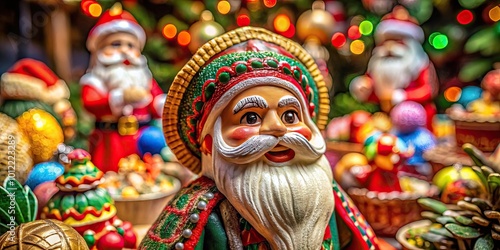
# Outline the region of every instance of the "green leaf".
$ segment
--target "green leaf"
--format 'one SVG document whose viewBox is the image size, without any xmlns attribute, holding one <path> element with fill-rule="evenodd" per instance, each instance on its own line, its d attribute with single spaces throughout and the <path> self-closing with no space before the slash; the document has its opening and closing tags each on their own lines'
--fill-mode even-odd
<svg viewBox="0 0 500 250">
<path fill-rule="evenodd" d="M 474 34 L 469 38 L 464 47 L 464 51 L 469 54 L 480 52 L 489 47 L 492 47 L 492 41 L 496 40 L 495 34 L 493 29 L 491 28 L 486 28 Z"/>
<path fill-rule="evenodd" d="M 441 216 L 437 218 L 436 221 L 441 224 L 444 225 L 451 223 L 457 223 L 457 222 L 454 217 L 448 216 Z"/>
<path fill-rule="evenodd" d="M 446 236 L 443 236 L 443 235 L 430 232 L 429 232 L 421 235 L 422 238 L 427 241 L 432 242 L 441 242 L 441 241 L 446 239 Z"/>
<path fill-rule="evenodd" d="M 495 246 L 494 242 L 491 236 L 492 235 L 487 234 L 479 238 L 474 245 L 474 250 L 493 250 Z"/>
<path fill-rule="evenodd" d="M 29 203 L 30 204 L 28 208 L 30 211 L 30 215 L 31 215 L 28 219 L 29 221 L 33 221 L 36 220 L 37 213 L 38 209 L 38 202 L 36 197 L 32 190 L 27 186 L 25 186 L 25 192 L 26 198 Z"/>
<path fill-rule="evenodd" d="M 467 9 L 472 9 L 478 7 L 486 1 L 484 0 L 461 0 L 457 1 L 459 2 L 461 6 Z"/>
<path fill-rule="evenodd" d="M 462 239 L 473 239 L 477 238 L 482 235 L 479 231 L 478 229 L 466 226 L 462 226 L 455 224 L 450 223 L 445 225 L 445 228 L 449 230 L 455 237 Z"/>
<path fill-rule="evenodd" d="M 453 238 L 453 236 L 447 229 L 443 227 L 439 228 L 435 228 L 431 227 L 429 231 L 429 232 L 440 235 L 445 236 L 451 238 Z"/>
<path fill-rule="evenodd" d="M 421 198 L 417 201 L 424 209 L 433 211 L 439 214 L 443 214 L 447 209 L 446 205 L 442 202 L 429 198 Z"/>
<path fill-rule="evenodd" d="M 479 178 L 484 187 L 488 190 L 485 190 L 489 193 L 490 191 L 488 183 L 487 178 L 484 174 L 484 173 L 481 169 L 481 168 L 477 166 L 473 166 L 472 168 L 473 170 Z"/>
<path fill-rule="evenodd" d="M 481 167 L 486 165 L 485 163 L 487 158 L 482 151 L 481 151 L 476 147 L 473 145 L 469 143 L 466 143 L 462 145 L 462 147 L 463 151 L 469 155 L 469 156 L 477 166 Z"/>
<path fill-rule="evenodd" d="M 488 71 L 492 68 L 492 63 L 490 60 L 482 59 L 483 60 L 478 60 L 470 62 L 464 65 L 461 69 L 458 76 L 461 81 L 464 82 L 470 82 L 480 78 L 481 77 Z"/>
</svg>

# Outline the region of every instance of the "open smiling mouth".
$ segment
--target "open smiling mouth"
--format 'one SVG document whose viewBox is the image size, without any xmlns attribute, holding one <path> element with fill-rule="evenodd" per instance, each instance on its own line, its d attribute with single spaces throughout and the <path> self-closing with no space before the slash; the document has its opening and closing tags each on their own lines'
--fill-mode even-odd
<svg viewBox="0 0 500 250">
<path fill-rule="evenodd" d="M 280 162 L 285 162 L 289 161 L 293 159 L 295 155 L 295 153 L 292 149 L 286 148 L 286 149 L 278 151 L 274 151 L 274 148 L 273 150 L 266 153 L 265 156 L 267 159 L 273 162 L 282 163 Z"/>
</svg>

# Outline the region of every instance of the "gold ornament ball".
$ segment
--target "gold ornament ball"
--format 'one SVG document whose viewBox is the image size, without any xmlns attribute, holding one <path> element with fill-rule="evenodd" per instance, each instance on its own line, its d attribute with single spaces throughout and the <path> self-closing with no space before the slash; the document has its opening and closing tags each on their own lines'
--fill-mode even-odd
<svg viewBox="0 0 500 250">
<path fill-rule="evenodd" d="M 189 33 L 191 36 L 191 40 L 188 46 L 189 50 L 194 53 L 204 44 L 213 38 L 222 34 L 225 32 L 224 28 L 218 23 L 213 20 L 213 16 L 211 12 L 207 10 L 202 12 L 200 20 L 192 25 L 189 29 Z"/>
<path fill-rule="evenodd" d="M 16 119 L 20 127 L 29 138 L 30 139 L 31 149 L 33 155 L 33 159 L 35 164 L 46 161 L 51 159 L 59 144 L 63 142 L 64 138 L 62 129 L 56 119 L 50 114 L 45 111 L 38 109 L 32 109 L 23 113 Z"/>
<path fill-rule="evenodd" d="M 31 157 L 30 144 L 29 140 L 27 137 L 19 127 L 16 121 L 10 117 L 0 112 L 0 185 L 8 175 L 15 177 L 21 184 L 25 182 L 27 177 L 33 166 L 33 161 Z"/>
<path fill-rule="evenodd" d="M 74 229 L 70 226 L 55 220 L 38 220 L 31 222 L 22 224 L 14 229 L 13 233 L 7 232 L 0 237 L 0 249 L 7 250 L 27 249 L 36 250 L 54 249 L 75 250 L 87 250 L 89 249 L 83 237 Z"/>
<path fill-rule="evenodd" d="M 324 3 L 321 1 L 317 1 L 313 3 L 312 10 L 305 11 L 297 20 L 297 36 L 304 42 L 308 37 L 312 36 L 316 36 L 324 45 L 329 43 L 334 31 L 333 26 L 335 25 L 335 21 L 332 15 L 328 12 L 325 9 Z"/>
</svg>

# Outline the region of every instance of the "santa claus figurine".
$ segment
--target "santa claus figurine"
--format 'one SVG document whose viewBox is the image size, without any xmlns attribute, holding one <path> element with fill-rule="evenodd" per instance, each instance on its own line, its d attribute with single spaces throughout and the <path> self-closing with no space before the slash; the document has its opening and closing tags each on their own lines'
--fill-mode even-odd
<svg viewBox="0 0 500 250">
<path fill-rule="evenodd" d="M 419 103 L 424 107 L 427 114 L 426 127 L 432 131 L 432 120 L 437 111 L 432 99 L 437 95 L 438 87 L 438 80 L 434 67 L 421 45 L 424 40 L 424 34 L 422 29 L 414 18 L 410 16 L 406 9 L 401 6 L 396 6 L 392 12 L 383 17 L 375 32 L 375 38 L 376 46 L 369 62 L 366 74 L 355 78 L 350 85 L 350 92 L 358 101 L 379 103 L 382 110 L 388 113 L 395 105 L 404 101 L 413 101 Z"/>
<path fill-rule="evenodd" d="M 103 171 L 117 171 L 119 159 L 138 152 L 136 143 L 141 131 L 152 119 L 160 117 L 165 98 L 164 93 L 153 78 L 151 73 L 147 66 L 146 58 L 141 54 L 146 38 L 145 32 L 130 13 L 121 9 L 121 5 L 117 4 L 104 13 L 89 33 L 87 41 L 87 47 L 91 54 L 91 60 L 88 72 L 81 78 L 83 106 L 96 117 L 95 128 L 89 140 L 89 149 L 95 164 Z"/>
</svg>

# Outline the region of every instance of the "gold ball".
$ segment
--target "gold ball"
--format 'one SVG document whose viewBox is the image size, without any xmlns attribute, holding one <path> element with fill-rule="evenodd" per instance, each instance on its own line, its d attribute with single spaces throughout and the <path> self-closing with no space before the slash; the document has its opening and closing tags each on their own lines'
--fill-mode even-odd
<svg viewBox="0 0 500 250">
<path fill-rule="evenodd" d="M 30 109 L 22 114 L 16 119 L 21 129 L 29 137 L 30 141 L 33 158 L 35 164 L 50 160 L 53 156 L 59 144 L 63 142 L 64 138 L 62 129 L 56 119 L 50 114 L 45 111 L 38 109 Z"/>
<path fill-rule="evenodd" d="M 30 144 L 29 140 L 19 127 L 15 120 L 0 112 L 0 185 L 7 176 L 15 174 L 15 178 L 21 183 L 25 182 L 27 177 L 33 166 L 33 162 L 30 149 Z"/>
<path fill-rule="evenodd" d="M 335 24 L 335 20 L 331 14 L 325 10 L 323 1 L 316 1 L 313 5 L 312 10 L 305 11 L 297 20 L 297 36 L 304 42 L 308 37 L 312 36 L 316 36 L 324 44 L 328 44 L 333 34 L 334 29 L 332 28 Z"/>
<path fill-rule="evenodd" d="M 27 249 L 37 250 L 52 249 L 82 250 L 89 249 L 83 237 L 74 229 L 70 226 L 55 220 L 37 220 L 29 223 L 22 224 L 14 229 L 13 234 L 8 232 L 0 236 L 0 249 L 8 250 Z"/>
<path fill-rule="evenodd" d="M 189 33 L 191 36 L 191 41 L 188 46 L 189 50 L 194 54 L 200 47 L 211 39 L 220 35 L 225 32 L 224 28 L 218 23 L 213 20 L 213 17 L 210 11 L 207 10 L 202 12 L 200 21 L 196 22 L 189 29 Z"/>
</svg>

